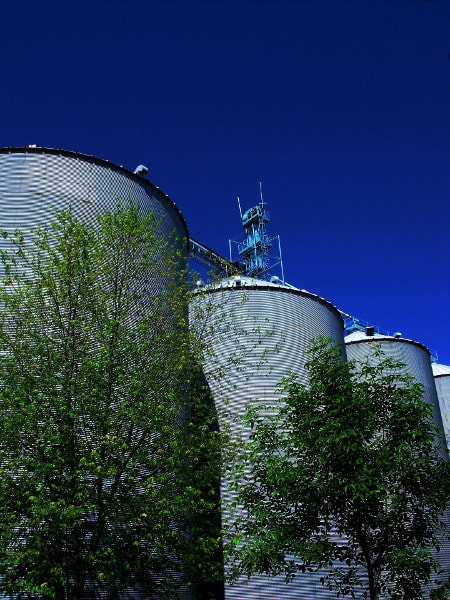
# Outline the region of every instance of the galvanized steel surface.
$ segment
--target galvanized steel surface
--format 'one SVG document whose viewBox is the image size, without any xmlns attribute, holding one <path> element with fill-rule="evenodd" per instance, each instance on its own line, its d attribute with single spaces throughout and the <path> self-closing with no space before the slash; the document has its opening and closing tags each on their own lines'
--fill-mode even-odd
<svg viewBox="0 0 450 600">
<path fill-rule="evenodd" d="M 387 336 L 365 336 L 356 331 L 357 335 L 351 334 L 345 338 L 347 356 L 348 360 L 362 360 L 371 354 L 378 345 L 386 356 L 400 361 L 405 364 L 401 371 L 410 375 L 424 387 L 424 400 L 433 406 L 433 416 L 436 427 L 442 432 L 444 427 L 430 360 L 430 352 L 426 347 L 419 343 L 409 340 Z M 440 550 L 436 557 L 445 569 L 450 569 L 450 541 L 442 538 Z M 443 458 L 449 458 L 443 442 L 441 446 Z M 444 516 L 445 521 L 450 525 L 450 510 Z"/>
<path fill-rule="evenodd" d="M 0 149 L 0 227 L 10 232 L 17 228 L 23 231 L 28 239 L 27 233 L 39 226 L 48 225 L 53 219 L 57 210 L 71 208 L 75 216 L 86 222 L 94 222 L 96 216 L 114 208 L 118 202 L 129 201 L 140 206 L 143 213 L 153 213 L 158 224 L 157 232 L 163 242 L 170 241 L 182 256 L 186 257 L 188 232 L 180 212 L 169 198 L 149 182 L 121 167 L 100 159 L 71 152 L 40 148 Z M 160 293 L 171 279 L 159 276 L 148 284 L 149 293 Z M 183 583 L 179 598 L 190 599 L 193 595 Z M 0 248 L 7 248 L 7 242 L 0 236 Z M 126 597 L 136 599 L 140 597 L 137 593 L 130 592 Z M 158 273 L 163 273 L 165 269 L 157 268 Z M 167 264 L 167 273 L 172 269 Z M 181 579 L 178 573 L 174 577 Z"/>
<path fill-rule="evenodd" d="M 442 419 L 434 381 L 430 359 L 430 354 L 427 348 L 421 344 L 413 341 L 400 338 L 395 338 L 388 336 L 361 336 L 357 337 L 352 334 L 345 338 L 347 358 L 361 360 L 370 355 L 376 347 L 380 347 L 386 357 L 401 361 L 404 365 L 401 371 L 410 375 L 418 382 L 422 384 L 424 388 L 424 400 L 433 406 L 433 414 L 436 427 L 443 431 Z"/>
<path fill-rule="evenodd" d="M 178 209 L 164 194 L 147 181 L 123 168 L 103 160 L 77 153 L 41 148 L 12 149 L 4 148 L 0 150 L 0 227 L 7 230 L 18 228 L 27 230 L 40 225 L 46 225 L 53 217 L 55 210 L 71 207 L 75 215 L 83 220 L 92 221 L 95 216 L 113 208 L 118 201 L 130 200 L 141 205 L 143 210 L 154 213 L 157 221 L 161 222 L 160 231 L 162 236 L 176 234 L 180 244 L 188 237 L 186 225 Z"/>
<path fill-rule="evenodd" d="M 439 403 L 442 417 L 444 432 L 449 450 L 450 450 L 450 367 L 446 366 L 446 365 L 432 364 L 432 369 Z"/>
<path fill-rule="evenodd" d="M 277 388 L 281 378 L 289 371 L 295 373 L 304 384 L 308 381 L 305 363 L 307 359 L 304 353 L 310 341 L 318 336 L 330 337 L 338 344 L 343 344 L 343 321 L 337 309 L 323 299 L 304 291 L 260 281 L 242 278 L 237 278 L 223 287 L 200 293 L 195 301 L 206 306 L 210 303 L 213 307 L 212 318 L 217 328 L 212 335 L 214 354 L 206 359 L 205 369 L 220 417 L 228 423 L 234 440 L 246 436 L 237 418 L 244 414 L 247 401 L 254 399 L 269 405 L 278 397 Z M 226 600 L 271 600 L 279 598 L 285 600 L 330 599 L 336 597 L 320 584 L 318 573 L 296 576 L 292 583 L 286 584 L 283 577 L 254 576 L 247 582 L 243 579 L 233 585 L 226 584 Z M 223 479 L 221 492 L 224 499 L 230 497 L 229 482 Z"/>
</svg>

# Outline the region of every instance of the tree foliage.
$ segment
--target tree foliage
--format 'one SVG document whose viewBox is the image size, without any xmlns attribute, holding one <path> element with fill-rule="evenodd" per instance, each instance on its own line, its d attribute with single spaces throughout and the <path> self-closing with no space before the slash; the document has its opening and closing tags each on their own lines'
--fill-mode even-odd
<svg viewBox="0 0 450 600">
<path fill-rule="evenodd" d="M 187 327 L 187 279 L 182 257 L 173 253 L 171 244 L 160 241 L 155 219 L 129 204 L 120 206 L 89 224 L 78 220 L 70 210 L 57 213 L 52 224 L 35 232 L 32 238 L 20 231 L 4 235 L 0 298 L 0 589 L 18 598 L 114 598 L 127 591 L 147 597 L 176 597 L 178 587 L 206 575 L 207 554 L 218 550 L 218 531 L 201 525 L 201 515 L 217 511 L 214 485 L 210 484 L 210 470 L 217 467 L 216 439 L 211 437 L 211 410 L 203 421 L 192 418 L 191 405 L 202 406 L 206 386 L 198 385 L 197 351 Z M 207 465 L 198 458 L 202 451 L 213 457 Z"/>
<path fill-rule="evenodd" d="M 434 553 L 445 530 L 440 517 L 449 504 L 450 470 L 432 422 L 432 407 L 423 400 L 423 387 L 401 372 L 401 364 L 379 353 L 362 362 L 343 362 L 341 349 L 332 346 L 330 340 L 318 340 L 309 348 L 309 385 L 303 385 L 291 374 L 282 381 L 277 406 L 268 407 L 256 402 L 248 408 L 244 423 L 251 431 L 235 466 L 234 481 L 236 492 L 235 536 L 229 550 L 234 563 L 234 575 L 261 573 L 272 575 L 284 573 L 288 582 L 299 572 L 321 570 L 322 582 L 339 595 L 376 599 L 381 595 L 401 599 L 422 598 L 422 586 L 430 581 L 439 567 Z"/>
</svg>

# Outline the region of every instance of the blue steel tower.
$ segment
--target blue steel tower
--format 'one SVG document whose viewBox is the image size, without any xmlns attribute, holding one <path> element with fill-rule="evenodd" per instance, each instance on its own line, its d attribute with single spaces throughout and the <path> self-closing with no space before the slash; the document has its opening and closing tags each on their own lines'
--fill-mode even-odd
<svg viewBox="0 0 450 600">
<path fill-rule="evenodd" d="M 256 205 L 242 213 L 239 198 L 238 201 L 242 225 L 245 233 L 245 237 L 244 241 L 238 243 L 239 264 L 241 272 L 246 276 L 260 280 L 270 280 L 271 271 L 276 265 L 280 265 L 281 273 L 281 280 L 284 281 L 283 266 L 282 262 L 280 241 L 278 236 L 270 238 L 267 233 L 266 226 L 269 221 L 269 216 L 266 210 L 261 190 L 261 183 L 260 186 L 260 193 L 261 201 Z M 278 240 L 278 256 L 272 256 L 271 252 L 274 240 Z M 233 262 L 231 246 L 231 239 L 230 242 L 230 261 Z"/>
<path fill-rule="evenodd" d="M 271 241 L 267 235 L 266 228 L 269 218 L 264 206 L 264 202 L 262 201 L 257 205 L 247 210 L 241 217 L 242 223 L 245 233 L 245 241 L 238 245 L 238 249 L 239 255 L 244 264 L 245 274 L 256 279 L 264 279 L 269 268 L 268 254 L 272 246 Z"/>
</svg>

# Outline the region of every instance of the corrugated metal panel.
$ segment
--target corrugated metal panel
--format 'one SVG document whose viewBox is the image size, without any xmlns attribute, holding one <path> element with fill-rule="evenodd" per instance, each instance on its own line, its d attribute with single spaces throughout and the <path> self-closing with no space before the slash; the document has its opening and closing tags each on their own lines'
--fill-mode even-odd
<svg viewBox="0 0 450 600">
<path fill-rule="evenodd" d="M 450 450 L 450 367 L 445 365 L 436 364 L 432 364 L 432 372 L 433 372 L 437 395 L 440 407 L 443 424 L 444 432 L 449 450 Z"/>
<path fill-rule="evenodd" d="M 434 381 L 430 359 L 430 354 L 427 348 L 421 344 L 405 339 L 386 336 L 381 336 L 377 337 L 369 337 L 356 341 L 349 341 L 346 337 L 346 352 L 349 360 L 353 359 L 362 360 L 377 346 L 381 347 L 386 357 L 401 361 L 405 365 L 402 371 L 407 373 L 424 386 L 424 400 L 433 406 L 433 414 L 436 427 L 443 431 L 442 418 Z"/>
<path fill-rule="evenodd" d="M 443 421 L 430 360 L 430 354 L 427 348 L 419 343 L 401 338 L 397 339 L 389 336 L 367 337 L 352 341 L 348 341 L 350 336 L 346 338 L 346 351 L 348 359 L 362 360 L 371 354 L 375 346 L 380 346 L 386 356 L 401 361 L 404 365 L 402 372 L 409 374 L 424 386 L 424 400 L 433 406 L 434 421 L 437 428 L 443 431 Z M 437 558 L 446 569 L 450 568 L 450 541 L 442 540 L 440 551 Z M 445 516 L 445 520 L 450 524 L 450 511 Z"/>
<path fill-rule="evenodd" d="M 215 354 L 206 359 L 205 369 L 219 414 L 228 422 L 233 436 L 239 438 L 243 435 L 242 428 L 237 417 L 244 414 L 246 401 L 259 398 L 264 404 L 271 404 L 277 396 L 276 388 L 281 378 L 290 370 L 297 375 L 302 382 L 307 383 L 304 351 L 311 340 L 318 336 L 331 337 L 337 344 L 343 344 L 343 323 L 340 315 L 334 307 L 323 299 L 306 292 L 253 280 L 241 280 L 241 287 L 230 286 L 213 292 L 200 294 L 196 300 L 204 305 L 211 303 L 216 308 L 215 323 L 218 329 L 213 335 L 212 342 Z M 307 600 L 336 598 L 319 581 L 320 574 L 297 575 L 292 583 L 285 584 L 283 577 L 254 576 L 248 582 L 243 580 L 233 585 L 226 584 L 226 600 Z M 224 499 L 230 497 L 229 483 L 223 479 L 221 492 Z M 225 377 L 215 377 L 216 373 L 225 374 Z"/>
<path fill-rule="evenodd" d="M 161 239 L 165 241 L 172 240 L 182 255 L 187 256 L 187 230 L 181 214 L 170 200 L 150 183 L 122 168 L 96 158 L 69 152 L 44 149 L 0 149 L 0 227 L 9 231 L 18 228 L 25 232 L 49 223 L 54 217 L 54 210 L 71 208 L 76 216 L 86 222 L 93 222 L 96 216 L 114 208 L 118 200 L 130 200 L 141 207 L 144 213 L 153 213 L 159 225 L 158 230 Z M 160 293 L 167 285 L 164 278 L 160 277 L 149 284 L 149 293 Z M 184 584 L 179 597 L 188 600 L 193 596 Z M 0 236 L 0 248 L 7 247 L 4 239 Z M 128 598 L 139 598 L 138 594 L 130 592 Z M 182 575 L 176 572 L 175 578 L 182 580 Z"/>
<path fill-rule="evenodd" d="M 73 153 L 60 153 L 43 150 L 30 152 L 24 150 L 11 152 L 7 149 L 0 149 L 0 226 L 5 229 L 22 228 L 29 228 L 48 223 L 55 210 L 71 206 L 76 216 L 89 221 L 113 207 L 116 201 L 129 199 L 141 205 L 143 210 L 153 212 L 157 220 L 161 221 L 160 232 L 165 237 L 175 232 L 181 244 L 188 236 L 185 224 L 177 208 L 167 197 L 148 182 L 126 170 L 105 161 Z"/>
</svg>

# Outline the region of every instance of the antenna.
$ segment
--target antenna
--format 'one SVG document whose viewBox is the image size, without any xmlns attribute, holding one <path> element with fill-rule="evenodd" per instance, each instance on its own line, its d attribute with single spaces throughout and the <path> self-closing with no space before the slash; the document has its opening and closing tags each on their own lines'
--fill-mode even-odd
<svg viewBox="0 0 450 600">
<path fill-rule="evenodd" d="M 242 212 L 241 208 L 240 199 L 238 195 L 237 199 L 240 215 L 241 221 L 242 219 Z"/>
<path fill-rule="evenodd" d="M 263 183 L 259 182 L 259 186 L 260 194 L 261 204 L 264 204 L 264 201 L 262 191 L 262 184 Z"/>
</svg>

